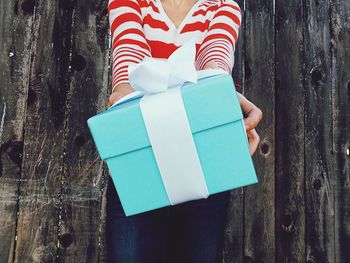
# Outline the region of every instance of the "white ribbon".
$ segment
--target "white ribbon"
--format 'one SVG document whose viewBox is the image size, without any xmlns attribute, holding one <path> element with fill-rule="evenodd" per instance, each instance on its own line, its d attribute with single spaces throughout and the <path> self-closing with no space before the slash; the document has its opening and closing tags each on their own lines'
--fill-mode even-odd
<svg viewBox="0 0 350 263">
<path fill-rule="evenodd" d="M 138 64 L 130 65 L 128 69 L 130 85 L 135 89 L 135 91 L 112 105 L 111 107 L 140 94 L 145 94 L 140 101 L 140 108 L 155 157 L 169 200 L 172 205 L 183 202 L 196 199 L 207 198 L 209 194 L 192 135 L 182 98 L 180 88 L 187 81 L 194 83 L 200 78 L 218 74 L 227 73 L 222 70 L 210 70 L 197 72 L 194 65 L 196 51 L 195 42 L 191 40 L 172 53 L 168 60 L 164 60 L 147 57 Z"/>
<path fill-rule="evenodd" d="M 197 84 L 197 72 L 194 65 L 195 57 L 196 53 L 195 42 L 192 40 L 180 47 L 171 54 L 167 60 L 165 60 L 149 57 L 145 57 L 141 63 L 133 64 L 129 66 L 128 71 L 130 83 L 134 90 L 143 92 L 147 94 L 152 94 L 166 91 L 166 90 L 182 86 L 186 80 Z"/>
</svg>

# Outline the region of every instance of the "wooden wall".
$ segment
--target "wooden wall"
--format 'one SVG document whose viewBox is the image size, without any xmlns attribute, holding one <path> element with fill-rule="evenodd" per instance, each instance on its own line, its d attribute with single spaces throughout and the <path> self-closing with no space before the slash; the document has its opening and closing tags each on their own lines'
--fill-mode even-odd
<svg viewBox="0 0 350 263">
<path fill-rule="evenodd" d="M 236 61 L 233 75 L 236 82 L 241 83 L 242 92 L 263 110 L 264 118 L 258 129 L 262 142 L 253 158 L 259 179 L 259 184 L 232 191 L 232 199 L 226 228 L 222 262 L 350 262 L 350 13 L 350 0 L 299 1 L 293 0 L 247 0 L 238 1 L 245 13 L 236 51 Z M 107 262 L 104 239 L 106 166 L 99 158 L 86 124 L 88 118 L 106 109 L 110 85 L 110 41 L 107 11 L 107 0 L 0 0 L 0 249 L 0 262 Z"/>
</svg>

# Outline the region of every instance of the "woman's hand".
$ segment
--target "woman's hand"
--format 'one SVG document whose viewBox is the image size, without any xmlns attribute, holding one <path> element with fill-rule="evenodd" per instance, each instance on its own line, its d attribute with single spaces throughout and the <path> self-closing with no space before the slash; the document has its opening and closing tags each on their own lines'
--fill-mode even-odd
<svg viewBox="0 0 350 263">
<path fill-rule="evenodd" d="M 255 128 L 261 120 L 263 115 L 261 110 L 255 105 L 247 99 L 241 93 L 237 92 L 240 104 L 243 111 L 247 116 L 244 120 L 246 130 L 249 143 L 249 147 L 250 153 L 252 156 L 254 154 L 259 144 L 260 140 L 260 138 L 258 134 L 255 129 Z M 215 61 L 210 61 L 202 68 L 205 69 L 218 69 L 219 67 Z"/>
<path fill-rule="evenodd" d="M 134 91 L 130 84 L 124 83 L 122 83 L 115 87 L 114 91 L 111 93 L 108 99 L 108 107 L 111 107 L 115 102 L 119 100 L 123 97 Z"/>
<path fill-rule="evenodd" d="M 260 137 L 259 136 L 255 129 L 258 124 L 261 120 L 263 115 L 261 110 L 244 96 L 241 93 L 237 92 L 239 101 L 243 112 L 246 114 L 246 118 L 244 118 L 244 122 L 247 133 L 247 138 L 248 136 L 250 154 L 253 155 L 255 152 L 258 146 L 260 141 Z"/>
</svg>

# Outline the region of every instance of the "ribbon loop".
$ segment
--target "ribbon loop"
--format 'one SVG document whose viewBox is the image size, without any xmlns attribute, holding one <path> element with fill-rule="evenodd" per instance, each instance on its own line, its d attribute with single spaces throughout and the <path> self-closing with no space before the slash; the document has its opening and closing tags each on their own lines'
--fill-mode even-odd
<svg viewBox="0 0 350 263">
<path fill-rule="evenodd" d="M 188 42 L 174 51 L 167 60 L 149 57 L 145 57 L 140 63 L 129 65 L 128 70 L 130 84 L 134 90 L 141 91 L 147 94 L 151 94 L 163 92 L 169 89 L 179 87 L 187 81 L 194 83 L 197 83 L 197 72 L 195 66 L 195 61 L 196 49 L 194 39 Z"/>
</svg>

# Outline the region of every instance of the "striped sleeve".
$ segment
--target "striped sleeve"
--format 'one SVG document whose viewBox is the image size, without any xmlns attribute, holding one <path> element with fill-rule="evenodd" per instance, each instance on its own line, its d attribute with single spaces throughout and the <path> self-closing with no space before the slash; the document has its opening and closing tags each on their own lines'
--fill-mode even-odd
<svg viewBox="0 0 350 263">
<path fill-rule="evenodd" d="M 138 0 L 109 0 L 108 9 L 109 21 L 112 39 L 112 51 L 113 57 L 112 70 L 112 93 L 118 84 L 125 83 L 129 83 L 128 76 L 128 65 L 140 62 L 145 56 L 151 56 L 151 52 L 143 31 L 142 24 L 142 15 L 140 6 Z"/>
<path fill-rule="evenodd" d="M 207 33 L 197 53 L 196 65 L 197 69 L 203 69 L 206 64 L 211 61 L 216 62 L 217 66 L 231 74 L 232 72 L 234 61 L 234 53 L 242 18 L 240 6 L 235 1 L 229 0 L 222 0 L 214 14 L 213 18 L 210 22 Z"/>
</svg>

